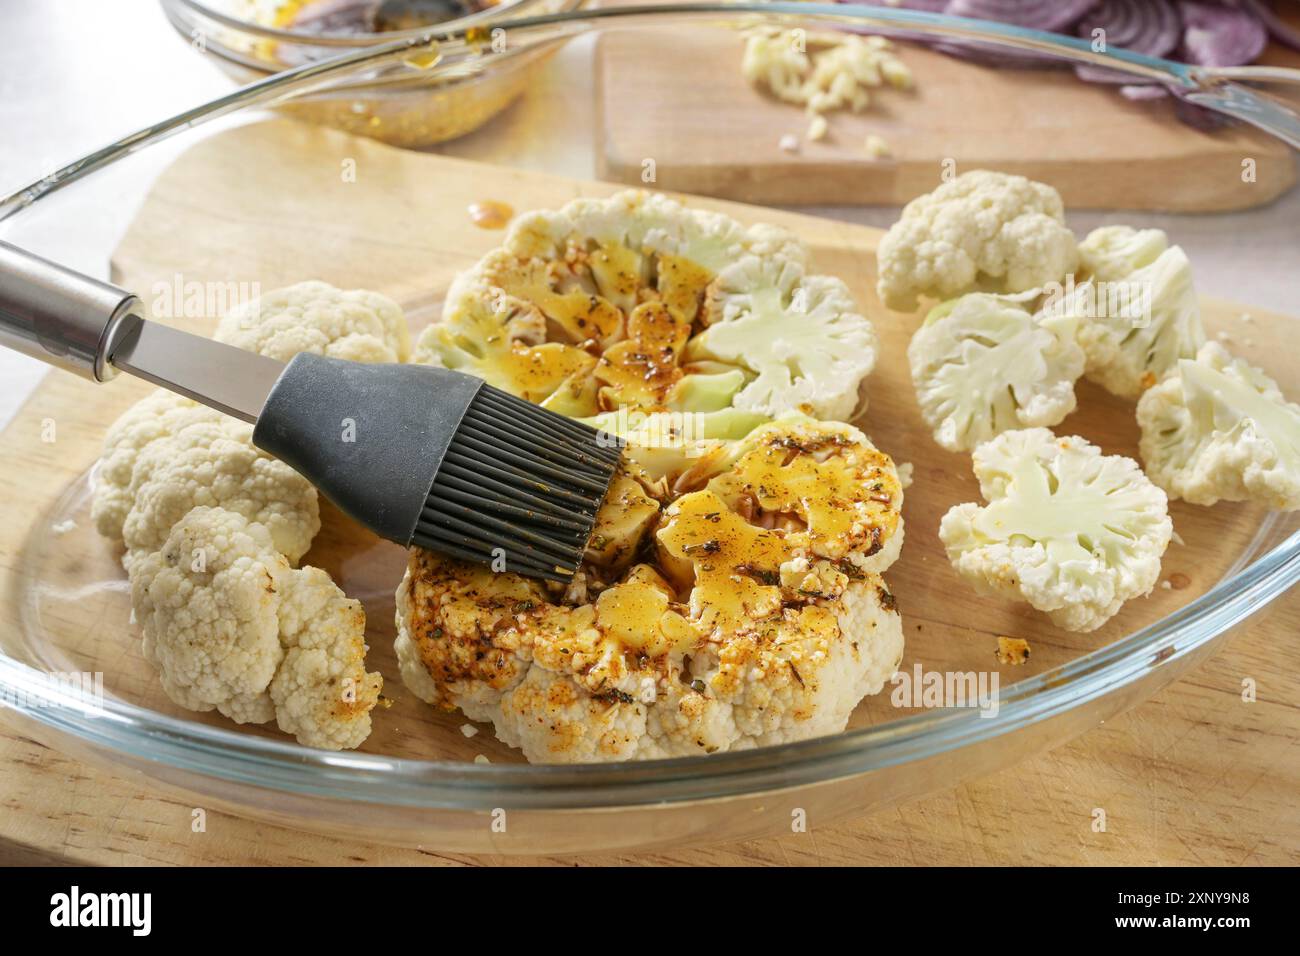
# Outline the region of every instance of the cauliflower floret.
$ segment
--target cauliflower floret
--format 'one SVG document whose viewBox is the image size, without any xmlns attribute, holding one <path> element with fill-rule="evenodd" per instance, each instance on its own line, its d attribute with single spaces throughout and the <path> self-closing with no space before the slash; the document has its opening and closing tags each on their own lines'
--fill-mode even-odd
<svg viewBox="0 0 1300 956">
<path fill-rule="evenodd" d="M 130 576 L 135 614 L 143 629 L 143 656 L 157 668 L 164 691 L 176 703 L 195 711 L 217 710 L 238 722 L 264 723 L 274 717 L 274 708 L 266 690 L 284 656 L 279 640 L 278 605 L 285 578 L 290 571 L 287 561 L 274 547 L 266 529 L 222 509 L 197 508 L 172 527 L 161 549 L 142 556 L 133 563 Z"/>
<path fill-rule="evenodd" d="M 285 655 L 268 688 L 279 728 L 307 746 L 329 749 L 351 749 L 360 745 L 371 733 L 371 711 L 378 702 L 383 682 L 379 672 L 365 672 L 365 614 L 360 602 L 347 598 L 324 571 L 310 566 L 290 574 L 290 585 L 279 603 L 279 640 Z"/>
<path fill-rule="evenodd" d="M 688 209 L 661 195 L 629 191 L 604 199 L 578 199 L 557 211 L 529 213 L 516 219 L 504 243 L 451 285 L 441 321 L 424 330 L 417 343 L 414 360 L 464 371 L 560 413 L 585 418 L 625 406 L 641 411 L 715 412 L 732 407 L 765 415 L 794 410 L 847 417 L 857 401 L 859 386 L 874 364 L 876 340 L 869 322 L 858 313 L 844 284 L 835 278 L 805 275 L 806 250 L 790 233 L 772 226 L 745 227 L 721 214 Z"/>
<path fill-rule="evenodd" d="M 874 368 L 878 344 L 872 325 L 858 312 L 847 287 L 840 279 L 828 276 L 805 276 L 802 266 L 794 262 L 748 256 L 722 270 L 711 289 L 706 309 L 707 327 L 690 341 L 686 349 L 687 361 L 711 360 L 744 367 L 748 381 L 733 399 L 734 407 L 767 415 L 796 410 L 819 418 L 838 419 L 851 417 L 858 402 L 858 387 Z"/>
<path fill-rule="evenodd" d="M 1205 339 L 1189 261 L 1181 248 L 1173 245 L 1148 264 L 1112 279 L 1084 282 L 1044 308 L 1044 313 L 1074 317 L 1079 323 L 1077 337 L 1086 357 L 1085 376 L 1119 397 L 1135 399 L 1162 378 L 1181 358 L 1193 358 Z M 1116 274 L 1113 262 L 1108 268 L 1108 274 Z"/>
<path fill-rule="evenodd" d="M 1095 228 L 1079 245 L 1080 268 L 1084 277 L 1095 280 L 1108 281 L 1123 279 L 1133 272 L 1151 264 L 1169 247 L 1166 233 L 1158 229 L 1139 230 L 1121 224 Z"/>
<path fill-rule="evenodd" d="M 1022 177 L 977 169 L 961 175 L 906 204 L 899 219 L 882 239 L 878 249 L 878 293 L 887 307 L 904 312 L 916 309 L 918 296 L 949 299 L 971 291 L 1022 292 L 1062 279 L 1075 269 L 1079 258 L 1074 237 L 1065 225 L 1062 201 L 1055 188 Z"/>
<path fill-rule="evenodd" d="M 404 314 L 397 304 L 382 294 L 365 290 L 339 290 L 322 281 L 312 280 L 275 290 L 230 311 L 219 322 L 214 339 L 284 362 L 302 352 L 361 362 L 403 362 L 410 357 L 410 337 Z"/>
<path fill-rule="evenodd" d="M 323 571 L 315 568 L 292 569 L 265 527 L 223 508 L 195 507 L 176 523 L 158 551 L 142 555 L 130 566 L 133 606 L 144 631 L 143 654 L 157 669 L 167 697 L 189 710 L 216 710 L 239 723 L 275 721 L 306 746 L 340 749 L 358 746 L 370 732 L 369 711 L 376 705 L 382 680 L 378 673 L 364 673 L 364 614 L 358 602 L 348 600 Z"/>
<path fill-rule="evenodd" d="M 138 555 L 159 550 L 174 525 L 197 506 L 218 506 L 238 513 L 267 527 L 278 550 L 295 563 L 305 554 L 320 526 L 317 493 L 310 483 L 290 467 L 261 453 L 250 441 L 239 438 L 218 437 L 183 448 L 169 440 L 157 441 L 142 458 L 137 470 L 149 476 L 134 489 L 134 502 L 123 526 L 123 539 L 132 562 Z"/>
<path fill-rule="evenodd" d="M 1057 437 L 1044 427 L 1005 432 L 974 450 L 974 470 L 987 506 L 967 503 L 954 506 L 942 519 L 939 534 L 956 571 L 982 592 L 1025 600 L 1063 628 L 1076 631 L 1093 631 L 1115 614 L 1126 600 L 1149 593 L 1159 577 L 1160 560 L 1173 533 L 1165 494 L 1145 477 L 1134 460 L 1119 456 L 1102 456 L 1099 449 L 1078 437 Z"/>
<path fill-rule="evenodd" d="M 974 292 L 935 308 L 911 340 L 908 350 L 911 372 L 923 418 L 934 430 L 935 441 L 950 451 L 966 451 L 1008 429 L 1030 426 L 1050 426 L 1061 422 L 1075 407 L 1074 384 L 1084 370 L 1084 354 L 1075 341 L 1076 322 L 1068 316 L 1033 316 L 1013 298 Z"/>
<path fill-rule="evenodd" d="M 110 427 L 106 435 L 100 460 L 94 475 L 94 496 L 92 504 L 92 517 L 100 534 L 120 542 L 124 522 L 134 500 L 132 481 L 138 460 L 153 443 L 173 437 L 188 426 L 199 423 L 216 426 L 225 419 L 220 413 L 166 390 L 159 389 L 126 410 Z"/>
<path fill-rule="evenodd" d="M 1212 505 L 1221 500 L 1255 500 L 1277 510 L 1300 510 L 1300 405 L 1286 401 L 1277 384 L 1262 371 L 1231 355 L 1216 342 L 1203 344 L 1195 360 L 1182 359 L 1164 381 L 1148 390 L 1138 402 L 1137 415 L 1142 432 L 1140 450 L 1150 478 L 1172 496 L 1200 505 Z"/>
</svg>

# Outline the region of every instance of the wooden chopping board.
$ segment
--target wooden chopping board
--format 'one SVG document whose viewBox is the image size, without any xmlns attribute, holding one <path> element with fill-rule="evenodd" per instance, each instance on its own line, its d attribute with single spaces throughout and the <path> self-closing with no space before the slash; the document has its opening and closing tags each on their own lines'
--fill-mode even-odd
<svg viewBox="0 0 1300 956">
<path fill-rule="evenodd" d="M 740 74 L 743 39 L 727 30 L 676 28 L 602 35 L 596 55 L 598 176 L 616 182 L 641 185 L 647 159 L 654 161 L 655 187 L 762 204 L 899 205 L 935 187 L 942 163 L 955 162 L 958 171 L 987 167 L 1049 182 L 1061 191 L 1067 208 L 1211 211 L 1249 208 L 1270 202 L 1296 182 L 1295 159 L 1289 147 L 1247 126 L 1237 125 L 1208 134 L 1177 120 L 1167 102 L 1132 103 L 1107 86 L 1078 82 L 1068 70 L 1002 70 L 976 65 L 913 45 L 900 46 L 900 56 L 916 77 L 915 91 L 879 90 L 865 111 L 827 113 L 831 130 L 823 141 L 808 141 L 803 109 L 754 90 Z M 889 158 L 871 159 L 863 146 L 869 133 L 883 137 L 893 152 Z M 1300 54 L 1269 51 L 1273 63 L 1300 67 Z M 788 133 L 802 141 L 798 153 L 785 152 L 778 143 Z M 1255 182 L 1242 182 L 1242 162 L 1255 160 Z"/>
<path fill-rule="evenodd" d="M 417 325 L 434 314 L 452 276 L 500 241 L 500 233 L 474 228 L 466 213 L 467 202 L 492 198 L 523 209 L 558 205 L 577 195 L 606 195 L 614 188 L 401 151 L 323 130 L 281 122 L 239 128 L 197 145 L 159 178 L 113 259 L 115 277 L 150 300 L 173 281 L 260 282 L 266 289 L 313 276 L 383 290 L 399 300 Z M 701 201 L 743 219 L 775 222 L 797 231 L 812 246 L 814 267 L 843 276 L 877 325 L 882 345 L 881 365 L 871 381 L 867 426 L 880 446 L 915 466 L 916 483 L 907 493 L 908 546 L 889 578 L 904 611 L 909 645 L 904 667 L 921 660 L 931 669 L 988 670 L 996 633 L 1030 637 L 1035 654 L 1026 667 L 1002 670 L 1004 684 L 1062 662 L 1168 612 L 1213 583 L 1259 524 L 1259 510 L 1242 504 L 1203 509 L 1175 505 L 1175 524 L 1187 544 L 1170 549 L 1165 572 L 1186 575 L 1185 589 L 1158 591 L 1099 633 L 1083 636 L 1056 631 L 1029 609 L 978 599 L 952 576 L 934 535 L 939 517 L 950 504 L 976 497 L 967 459 L 939 451 L 918 423 L 901 355 L 915 319 L 883 312 L 871 292 L 877 231 L 803 216 Z M 83 501 L 70 504 L 76 533 L 50 534 L 59 500 L 94 460 L 104 428 L 143 389 L 127 381 L 106 389 L 56 374 L 43 385 L 5 431 L 0 477 L 11 501 L 23 503 L 0 528 L 0 626 L 18 632 L 34 581 L 43 586 L 34 606 L 48 630 L 32 654 L 54 669 L 107 670 L 109 692 L 190 719 L 228 727 L 218 716 L 187 714 L 166 700 L 140 656 L 114 548 L 92 533 Z M 495 762 L 519 759 L 485 732 L 470 740 L 458 732 L 464 718 L 435 713 L 402 690 L 392 655 L 392 589 L 401 573 L 401 552 L 361 533 L 327 508 L 323 532 L 304 561 L 324 567 L 367 608 L 371 665 L 384 672 L 395 707 L 380 714 L 365 751 L 397 756 L 468 760 L 485 753 Z M 1239 323 L 1237 307 L 1207 302 L 1208 323 L 1242 337 L 1241 351 L 1276 374 L 1284 374 L 1289 320 L 1256 312 L 1250 324 Z M 1136 439 L 1130 407 L 1085 388 L 1084 410 L 1064 424 L 1115 451 L 1131 453 Z M 866 702 L 853 719 L 857 726 L 893 719 L 900 713 L 879 696 Z M 41 441 L 46 421 L 58 423 L 58 441 Z M 1208 720 L 1223 691 L 1195 709 Z M 205 331 L 213 316 L 175 323 Z M 1266 712 L 1281 721 L 1287 714 L 1271 706 Z"/>
</svg>

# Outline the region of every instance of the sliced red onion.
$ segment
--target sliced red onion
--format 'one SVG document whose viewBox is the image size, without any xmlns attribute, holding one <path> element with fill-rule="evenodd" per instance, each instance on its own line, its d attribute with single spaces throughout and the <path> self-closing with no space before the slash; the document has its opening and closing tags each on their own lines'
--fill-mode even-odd
<svg viewBox="0 0 1300 956">
<path fill-rule="evenodd" d="M 1122 85 L 1119 89 L 1120 94 L 1127 99 L 1133 101 L 1145 101 L 1166 98 L 1170 93 L 1165 86 L 1155 83 L 1140 84 L 1136 83 Z"/>
<path fill-rule="evenodd" d="M 1250 10 L 1197 0 L 1180 0 L 1179 7 L 1184 26 L 1180 58 L 1190 63 L 1211 67 L 1244 65 L 1256 59 L 1267 44 L 1268 34 L 1263 21 Z"/>
<path fill-rule="evenodd" d="M 1174 50 L 1179 41 L 1181 26 L 1180 16 L 1173 3 L 1168 0 L 1104 0 L 1083 16 L 1075 29 L 1076 34 L 1083 39 L 1091 39 L 1097 30 L 1102 30 L 1106 49 L 1114 47 L 1152 56 L 1163 56 Z"/>
<path fill-rule="evenodd" d="M 1051 32 L 1063 32 L 1096 5 L 1097 0 L 952 0 L 945 11 L 950 15 L 997 21 L 1028 28 Z"/>
<path fill-rule="evenodd" d="M 1247 8 L 1260 19 L 1273 39 L 1282 44 L 1296 50 L 1300 50 L 1300 30 L 1282 20 L 1266 0 L 1241 0 L 1237 5 Z"/>
<path fill-rule="evenodd" d="M 1170 0 L 1103 0 L 1076 25 L 1075 32 L 1082 39 L 1093 39 L 1095 31 L 1101 30 L 1106 49 L 1119 48 L 1153 56 L 1163 56 L 1173 51 L 1179 42 L 1181 30 L 1181 20 L 1176 7 Z M 1135 82 L 1132 76 L 1121 71 L 1089 64 L 1075 65 L 1075 73 L 1086 82 L 1130 84 Z"/>
</svg>

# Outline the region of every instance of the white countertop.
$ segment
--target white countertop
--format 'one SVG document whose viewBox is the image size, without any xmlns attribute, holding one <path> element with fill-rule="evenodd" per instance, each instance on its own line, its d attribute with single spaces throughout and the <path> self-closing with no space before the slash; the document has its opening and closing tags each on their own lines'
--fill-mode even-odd
<svg viewBox="0 0 1300 956">
<path fill-rule="evenodd" d="M 40 0 L 6 5 L 0 41 L 0 192 L 20 187 L 94 147 L 230 89 L 231 81 L 181 41 L 154 0 Z M 1164 227 L 1187 251 L 1195 266 L 1199 290 L 1215 295 L 1300 317 L 1300 189 L 1264 211 L 1204 218 L 1142 214 L 1141 224 Z M 591 40 L 578 40 L 562 50 L 518 105 L 496 123 L 443 149 L 451 155 L 501 162 L 581 178 L 594 177 Z M 39 363 L 0 349 L 0 427 L 7 423 L 47 370 Z M 897 215 L 893 209 L 821 208 L 806 211 L 886 227 Z M 1112 213 L 1072 213 L 1071 225 L 1081 232 L 1105 221 L 1123 220 Z M 72 264 L 102 274 L 106 264 L 81 260 Z M 514 124 L 508 144 L 498 127 L 502 123 Z M 77 226 L 93 233 L 93 215 Z M 60 244 L 75 243 L 77 236 L 59 236 Z M 83 246 L 102 249 L 86 235 Z"/>
</svg>

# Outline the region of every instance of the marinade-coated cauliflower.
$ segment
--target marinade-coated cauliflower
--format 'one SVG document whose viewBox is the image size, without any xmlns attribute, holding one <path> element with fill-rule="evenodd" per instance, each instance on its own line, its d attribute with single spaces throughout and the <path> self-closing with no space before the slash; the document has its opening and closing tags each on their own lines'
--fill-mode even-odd
<svg viewBox="0 0 1300 956">
<path fill-rule="evenodd" d="M 160 550 L 141 556 L 130 567 L 133 606 L 144 633 L 143 654 L 156 668 L 167 696 L 188 710 L 217 711 L 239 723 L 275 721 L 305 745 L 337 750 L 358 746 L 370 732 L 370 711 L 377 702 L 383 678 L 364 670 L 364 612 L 316 568 L 292 569 L 264 526 L 221 508 L 196 507 L 187 513 L 170 531 Z"/>
<path fill-rule="evenodd" d="M 1084 369 L 1084 354 L 1075 341 L 1076 322 L 1068 316 L 1033 315 L 1014 297 L 974 292 L 936 307 L 910 341 L 908 352 L 912 378 L 923 418 L 934 430 L 934 439 L 949 451 L 967 451 L 1005 430 L 1029 426 L 1057 425 L 1076 407 L 1074 385 Z"/>
<path fill-rule="evenodd" d="M 1202 346 L 1195 359 L 1180 359 L 1170 375 L 1143 395 L 1136 410 L 1142 433 L 1140 449 L 1149 477 L 1171 495 L 1202 506 L 1222 501 L 1255 500 L 1277 510 L 1300 510 L 1300 405 L 1286 401 L 1276 382 L 1243 360 L 1233 357 L 1219 344 L 1211 342 Z"/>
<path fill-rule="evenodd" d="M 284 362 L 302 352 L 367 363 L 389 363 L 406 361 L 410 354 L 410 335 L 401 307 L 384 295 L 366 290 L 340 290 L 324 282 L 311 280 L 269 292 L 228 312 L 219 322 L 214 339 Z"/>
<path fill-rule="evenodd" d="M 422 700 L 494 723 L 498 736 L 534 762 L 584 762 L 681 756 L 776 743 L 839 731 L 862 696 L 879 691 L 900 661 L 904 640 L 895 603 L 879 574 L 898 556 L 902 492 L 893 463 L 851 426 L 800 419 L 763 425 L 691 476 L 689 487 L 668 491 L 677 480 L 651 482 L 635 465 L 626 464 L 599 519 L 619 546 L 595 548 L 567 590 L 415 550 L 397 595 L 397 651 L 403 681 Z"/>
<path fill-rule="evenodd" d="M 1065 225 L 1062 201 L 1055 188 L 1022 177 L 977 169 L 961 175 L 905 205 L 900 218 L 882 239 L 878 249 L 878 293 L 887 307 L 905 312 L 917 308 L 919 295 L 946 300 L 971 291 L 1018 293 L 1059 281 L 1074 270 L 1079 259 L 1074 236 Z"/>
<path fill-rule="evenodd" d="M 773 226 L 744 226 L 721 214 L 687 208 L 661 195 L 629 190 L 606 199 L 577 199 L 557 211 L 532 212 L 516 219 L 502 246 L 452 282 L 441 321 L 424 330 L 417 343 L 414 360 L 464 371 L 555 411 L 582 418 L 623 407 L 646 411 L 709 412 L 729 408 L 770 416 L 794 410 L 822 417 L 847 416 L 857 403 L 859 385 L 875 364 L 876 340 L 869 322 L 858 312 L 845 285 L 836 278 L 806 274 L 806 250 L 794 236 Z"/>
<path fill-rule="evenodd" d="M 1159 576 L 1161 558 L 1173 533 L 1165 494 L 1145 477 L 1135 461 L 1121 456 L 1103 456 L 1098 448 L 1077 437 L 1057 437 L 1045 427 L 1005 432 L 974 450 L 974 470 L 987 505 L 967 503 L 954 506 L 942 519 L 939 533 L 955 570 L 982 592 L 1019 599 L 1048 614 L 1056 625 L 1073 631 L 1091 631 L 1105 623 L 1128 599 L 1149 593 Z"/>
<path fill-rule="evenodd" d="M 1181 359 L 1194 357 L 1205 339 L 1189 261 L 1180 246 L 1170 246 L 1148 263 L 1124 274 L 1116 259 L 1107 265 L 1108 280 L 1087 280 L 1044 308 L 1045 312 L 1078 320 L 1077 339 L 1086 356 L 1085 376 L 1119 397 L 1135 399 L 1164 376 Z M 1131 260 L 1137 262 L 1150 255 L 1158 242 L 1148 242 L 1145 251 Z"/>
</svg>

